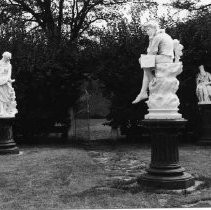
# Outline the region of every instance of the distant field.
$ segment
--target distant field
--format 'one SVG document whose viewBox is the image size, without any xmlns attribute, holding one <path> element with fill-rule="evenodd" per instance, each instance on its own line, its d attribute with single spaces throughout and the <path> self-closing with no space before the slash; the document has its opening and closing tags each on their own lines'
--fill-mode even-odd
<svg viewBox="0 0 211 210">
<path fill-rule="evenodd" d="M 106 122 L 106 119 L 90 119 L 89 123 L 90 133 L 90 138 L 91 140 L 100 139 L 105 139 L 110 138 L 111 133 L 111 129 L 110 126 L 105 126 L 102 124 Z M 88 127 L 88 120 L 84 119 L 77 119 L 76 122 L 76 137 L 79 138 L 83 138 L 87 139 L 89 138 Z"/>
<path fill-rule="evenodd" d="M 111 128 L 108 126 L 101 125 L 106 122 L 106 119 L 90 119 L 90 126 L 94 129 L 102 129 Z M 82 129 L 86 129 L 88 124 L 88 120 L 86 119 L 77 119 L 76 122 L 78 128 Z"/>
</svg>

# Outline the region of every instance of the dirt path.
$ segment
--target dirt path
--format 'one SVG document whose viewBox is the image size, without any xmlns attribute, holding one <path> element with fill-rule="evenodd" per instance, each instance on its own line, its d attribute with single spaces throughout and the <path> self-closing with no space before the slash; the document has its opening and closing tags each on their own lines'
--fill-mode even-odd
<svg viewBox="0 0 211 210">
<path fill-rule="evenodd" d="M 111 130 L 110 126 L 104 125 L 102 124 L 106 122 L 106 119 L 91 119 L 89 122 L 89 128 L 88 130 L 88 121 L 85 119 L 77 119 L 76 122 L 76 136 L 77 138 L 81 138 L 88 139 L 89 137 L 89 131 L 90 128 L 90 140 L 105 139 L 106 139 L 110 138 L 111 134 Z"/>
</svg>

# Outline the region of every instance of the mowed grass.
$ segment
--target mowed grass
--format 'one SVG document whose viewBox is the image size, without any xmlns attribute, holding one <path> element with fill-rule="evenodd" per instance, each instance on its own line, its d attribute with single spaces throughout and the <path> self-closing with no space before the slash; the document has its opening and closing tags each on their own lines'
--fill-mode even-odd
<svg viewBox="0 0 211 210">
<path fill-rule="evenodd" d="M 111 127 L 106 125 L 104 125 L 102 124 L 106 122 L 106 119 L 90 119 L 89 121 L 86 119 L 76 119 L 76 137 L 79 138 L 87 139 L 89 135 L 90 140 L 103 139 L 107 139 L 111 137 Z M 89 133 L 90 131 L 90 135 Z"/>
<path fill-rule="evenodd" d="M 126 187 L 120 185 L 117 187 L 107 184 L 106 180 L 108 176 L 105 169 L 105 165 L 97 163 L 87 150 L 76 148 L 69 146 L 58 146 L 41 146 L 19 147 L 23 154 L 21 155 L 10 155 L 0 156 L 0 209 L 45 209 L 102 208 L 141 208 L 180 207 L 186 204 L 196 203 L 200 201 L 207 201 L 211 200 L 211 182 L 203 188 L 193 193 L 174 193 L 166 191 L 159 192 L 151 190 L 143 190 L 134 183 L 130 186 Z M 210 181 L 211 167 L 210 161 L 211 159 L 211 147 L 183 146 L 180 150 L 180 159 L 181 165 L 185 167 L 187 171 L 200 179 Z M 107 149 L 107 152 L 115 153 L 117 157 L 120 153 L 122 158 L 136 158 L 148 164 L 150 160 L 150 148 L 140 145 L 136 146 L 120 145 L 113 148 Z M 104 154 L 104 150 L 96 151 Z"/>
<path fill-rule="evenodd" d="M 24 153 L 20 155 L 0 156 L 0 205 L 1 209 L 53 209 L 51 208 L 61 209 L 79 207 L 80 201 L 78 197 L 73 195 L 84 191 L 98 185 L 99 181 L 104 177 L 102 169 L 94 163 L 85 151 L 70 148 L 46 147 L 38 148 L 40 147 L 29 147 L 20 149 Z M 85 205 L 82 201 L 82 206 Z"/>
</svg>

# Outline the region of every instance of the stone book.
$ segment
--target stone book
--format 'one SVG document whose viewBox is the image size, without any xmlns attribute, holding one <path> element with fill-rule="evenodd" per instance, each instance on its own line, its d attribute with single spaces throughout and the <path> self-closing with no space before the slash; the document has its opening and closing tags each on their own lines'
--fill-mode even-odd
<svg viewBox="0 0 211 210">
<path fill-rule="evenodd" d="M 141 54 L 140 60 L 141 68 L 146 68 L 155 67 L 155 55 L 151 55 Z"/>
</svg>

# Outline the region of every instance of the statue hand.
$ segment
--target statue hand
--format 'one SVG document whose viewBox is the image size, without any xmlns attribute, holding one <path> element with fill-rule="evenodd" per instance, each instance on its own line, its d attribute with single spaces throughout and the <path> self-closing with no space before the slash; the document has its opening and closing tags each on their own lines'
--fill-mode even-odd
<svg viewBox="0 0 211 210">
<path fill-rule="evenodd" d="M 140 56 L 139 60 L 140 66 L 141 64 L 141 58 Z"/>
<path fill-rule="evenodd" d="M 11 79 L 9 80 L 7 81 L 11 83 L 15 82 L 15 79 Z"/>
</svg>

